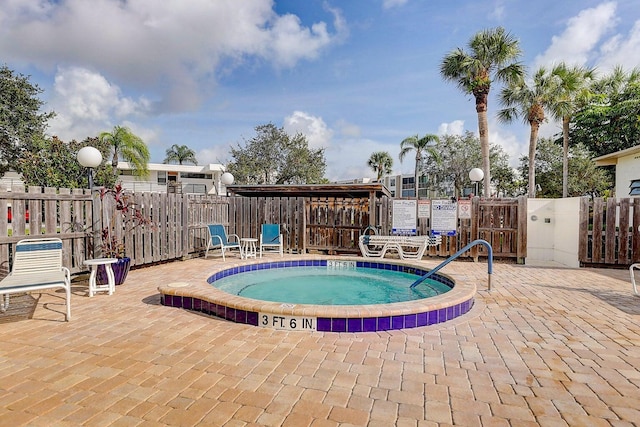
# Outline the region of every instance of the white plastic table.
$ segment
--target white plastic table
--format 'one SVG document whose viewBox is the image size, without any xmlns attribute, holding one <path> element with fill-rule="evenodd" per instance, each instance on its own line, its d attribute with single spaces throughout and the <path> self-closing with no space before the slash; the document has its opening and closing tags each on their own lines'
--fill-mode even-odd
<svg viewBox="0 0 640 427">
<path fill-rule="evenodd" d="M 107 292 L 111 296 L 115 291 L 115 279 L 112 267 L 112 265 L 118 261 L 116 258 L 96 258 L 83 261 L 85 265 L 91 266 L 91 271 L 89 281 L 89 297 L 91 297 L 98 292 Z M 96 281 L 97 270 L 99 265 L 104 265 L 108 280 L 108 284 L 98 285 Z"/>
<path fill-rule="evenodd" d="M 257 246 L 258 238 L 241 238 L 241 258 L 247 259 L 250 258 L 256 258 L 257 252 Z"/>
</svg>

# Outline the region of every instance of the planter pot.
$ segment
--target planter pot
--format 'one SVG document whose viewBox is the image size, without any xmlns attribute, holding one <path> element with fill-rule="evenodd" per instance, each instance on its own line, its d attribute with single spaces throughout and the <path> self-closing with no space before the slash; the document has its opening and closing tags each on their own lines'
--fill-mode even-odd
<svg viewBox="0 0 640 427">
<path fill-rule="evenodd" d="M 130 267 L 130 261 L 131 261 L 129 257 L 125 257 L 118 259 L 117 263 L 111 264 L 114 273 L 115 281 L 115 285 L 121 285 L 125 280 L 129 271 Z M 104 265 L 99 265 L 96 275 L 96 280 L 98 284 L 107 284 L 108 280 Z"/>
</svg>

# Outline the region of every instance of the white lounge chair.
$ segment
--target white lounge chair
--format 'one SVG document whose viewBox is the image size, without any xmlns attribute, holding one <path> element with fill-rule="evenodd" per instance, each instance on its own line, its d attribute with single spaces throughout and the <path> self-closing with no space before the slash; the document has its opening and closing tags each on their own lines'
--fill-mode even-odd
<svg viewBox="0 0 640 427">
<path fill-rule="evenodd" d="M 209 234 L 209 239 L 205 253 L 205 258 L 207 258 L 210 249 L 221 249 L 223 260 L 225 262 L 225 251 L 233 249 L 237 249 L 242 257 L 242 253 L 241 249 L 239 236 L 235 234 L 229 234 L 229 237 L 233 237 L 236 241 L 230 241 L 227 236 L 224 226 L 220 224 L 209 224 L 207 227 Z"/>
<path fill-rule="evenodd" d="M 272 250 L 274 249 L 278 251 L 281 257 L 283 256 L 283 237 L 280 231 L 280 224 L 262 224 L 260 238 L 260 258 L 262 258 L 263 253 L 270 249 Z"/>
<path fill-rule="evenodd" d="M 361 235 L 359 239 L 359 245 L 361 252 L 364 257 L 375 258 L 384 258 L 387 252 L 396 252 L 401 259 L 421 259 L 429 246 L 439 245 L 441 242 L 441 236 L 393 236 L 371 235 Z"/>
<path fill-rule="evenodd" d="M 70 270 L 62 266 L 62 240 L 55 238 L 44 238 L 42 239 L 23 239 L 16 244 L 11 273 L 0 281 L 0 294 L 3 298 L 0 304 L 0 311 L 6 311 L 9 305 L 9 295 L 13 293 L 22 293 L 48 289 L 61 288 L 65 290 L 66 296 L 66 320 L 69 321 L 71 316 L 70 307 Z"/>
</svg>

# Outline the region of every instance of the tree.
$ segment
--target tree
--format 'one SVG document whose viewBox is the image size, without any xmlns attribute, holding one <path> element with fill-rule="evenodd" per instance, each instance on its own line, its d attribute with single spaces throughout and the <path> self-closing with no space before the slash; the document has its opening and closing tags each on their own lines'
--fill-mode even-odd
<svg viewBox="0 0 640 427">
<path fill-rule="evenodd" d="M 245 143 L 244 147 L 238 144 L 236 148 L 231 147 L 231 154 L 234 160 L 227 165 L 227 171 L 233 174 L 238 184 L 312 184 L 324 182 L 324 174 L 326 167 L 326 161 L 324 155 L 324 149 L 310 149 L 305 136 L 299 133 L 291 137 L 282 129 L 270 123 L 255 127 L 257 135 Z"/>
<path fill-rule="evenodd" d="M 185 162 L 188 162 L 197 165 L 198 164 L 195 153 L 192 149 L 185 145 L 181 145 L 174 144 L 170 148 L 166 150 L 166 156 L 163 163 L 168 164 L 168 163 L 177 162 L 181 165 Z"/>
<path fill-rule="evenodd" d="M 400 145 L 400 149 L 399 158 L 401 162 L 410 151 L 415 151 L 414 181 L 415 189 L 415 196 L 417 200 L 419 197 L 419 172 L 421 172 L 424 155 L 427 154 L 431 157 L 437 160 L 440 158 L 437 150 L 434 145 L 439 141 L 438 136 L 433 134 L 428 134 L 420 138 L 418 134 L 405 138 Z"/>
<path fill-rule="evenodd" d="M 377 181 L 380 181 L 383 176 L 391 174 L 393 165 L 393 159 L 389 153 L 384 151 L 373 152 L 367 162 L 367 164 L 373 171 L 377 173 Z"/>
<path fill-rule="evenodd" d="M 98 149 L 102 154 L 104 159 L 111 148 L 106 144 L 101 142 L 96 138 L 87 138 L 81 142 L 73 141 L 66 143 L 55 136 L 51 138 L 39 136 L 33 139 L 30 150 L 24 154 L 17 164 L 17 168 L 20 172 L 23 180 L 27 186 L 36 186 L 58 188 L 88 188 L 88 180 L 86 170 L 77 162 L 77 153 L 83 146 L 91 146 Z M 107 163 L 103 161 L 103 164 L 94 170 L 94 177 L 96 184 L 110 187 L 114 185 L 116 179 Z"/>
<path fill-rule="evenodd" d="M 589 97 L 588 82 L 594 75 L 594 70 L 576 66 L 569 66 L 563 62 L 557 65 L 552 69 L 551 73 L 556 80 L 556 95 L 553 103 L 551 107 L 551 111 L 554 118 L 562 121 L 563 146 L 562 193 L 562 197 L 568 197 L 569 141 L 569 137 L 570 123 L 572 118 L 581 105 L 584 104 Z"/>
<path fill-rule="evenodd" d="M 498 119 L 503 122 L 509 123 L 519 117 L 530 126 L 529 155 L 528 197 L 534 198 L 536 192 L 535 179 L 535 169 L 534 165 L 539 128 L 541 124 L 545 122 L 545 110 L 549 109 L 553 102 L 555 93 L 554 80 L 544 67 L 540 67 L 535 73 L 532 84 L 528 84 L 524 78 L 513 82 L 502 89 L 500 96 L 500 102 L 505 107 L 498 112 Z"/>
<path fill-rule="evenodd" d="M 41 113 L 40 110 L 44 104 L 37 96 L 44 91 L 29 81 L 29 77 L 21 74 L 16 74 L 5 65 L 0 68 L 0 177 L 11 168 L 18 170 L 17 163 L 23 152 L 28 152 L 32 139 L 41 140 L 47 125 L 47 121 L 56 114 L 52 112 Z"/>
<path fill-rule="evenodd" d="M 490 147 L 487 114 L 488 97 L 493 81 L 508 83 L 520 80 L 524 74 L 524 69 L 521 63 L 515 61 L 521 56 L 519 41 L 501 27 L 484 30 L 474 35 L 469 42 L 469 53 L 459 47 L 445 56 L 440 66 L 440 73 L 445 80 L 455 81 L 460 89 L 465 93 L 474 95 L 478 121 L 478 125 L 482 155 L 482 167 L 484 174 L 484 187 L 485 197 L 490 194 L 491 173 L 490 168 Z"/>
<path fill-rule="evenodd" d="M 569 154 L 573 162 L 569 163 L 568 180 L 568 193 L 570 197 L 589 195 L 601 195 L 614 186 L 610 176 L 604 168 L 596 167 L 588 150 L 581 144 L 574 144 L 569 147 Z M 537 181 L 540 186 L 536 197 L 556 198 L 561 196 L 563 191 L 562 179 L 559 179 L 563 168 L 563 147 L 550 138 L 541 138 L 538 143 L 538 151 L 535 162 Z M 520 169 L 523 176 L 528 176 L 528 158 L 524 155 L 520 160 Z"/>
<path fill-rule="evenodd" d="M 117 165 L 120 158 L 130 163 L 134 175 L 144 177 L 149 174 L 148 167 L 148 163 L 150 159 L 150 154 L 148 148 L 141 138 L 132 133 L 129 128 L 122 126 L 115 126 L 111 132 L 102 132 L 99 136 L 99 141 L 108 143 L 111 148 L 112 159 L 111 163 L 113 176 L 117 176 Z"/>
<path fill-rule="evenodd" d="M 595 157 L 619 151 L 637 145 L 640 140 L 640 69 L 636 68 L 627 73 L 620 67 L 616 67 L 610 74 L 593 82 L 591 89 L 592 93 L 588 103 L 575 113 L 570 129 L 570 138 L 573 143 L 581 143 L 592 152 Z"/>
<path fill-rule="evenodd" d="M 464 135 L 441 135 L 437 148 L 441 160 L 428 166 L 435 177 L 434 191 L 441 196 L 453 194 L 454 197 L 459 197 L 463 194 L 463 190 L 472 186 L 469 176 L 469 171 L 477 166 L 481 160 L 481 148 L 479 138 L 471 132 L 467 131 Z M 514 194 L 514 187 L 515 177 L 508 163 L 509 157 L 500 146 L 495 144 L 490 147 L 490 159 L 491 165 L 497 172 L 492 179 L 492 184 L 502 194 Z"/>
</svg>

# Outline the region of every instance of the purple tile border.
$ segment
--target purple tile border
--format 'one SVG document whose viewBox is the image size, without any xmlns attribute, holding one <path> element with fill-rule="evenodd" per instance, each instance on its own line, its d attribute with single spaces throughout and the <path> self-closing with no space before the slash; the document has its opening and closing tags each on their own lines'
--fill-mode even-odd
<svg viewBox="0 0 640 427">
<path fill-rule="evenodd" d="M 444 308 L 430 311 L 403 315 L 359 318 L 334 318 L 318 317 L 316 323 L 316 330 L 326 332 L 372 332 L 412 328 L 437 324 L 448 321 L 465 314 L 473 307 L 474 302 L 473 298 L 458 304 Z M 161 304 L 165 306 L 181 308 L 194 311 L 200 311 L 218 317 L 239 323 L 258 326 L 258 313 L 229 307 L 192 297 L 186 297 L 167 295 L 161 295 Z"/>
<path fill-rule="evenodd" d="M 402 315 L 357 318 L 348 318 L 340 317 L 334 318 L 316 317 L 316 330 L 323 332 L 372 332 L 405 329 L 433 325 L 451 320 L 467 313 L 474 306 L 474 299 L 471 298 L 463 302 L 439 309 Z M 238 323 L 258 326 L 259 321 L 257 312 L 233 308 L 219 303 L 215 303 L 195 297 L 161 294 L 161 304 L 167 306 L 202 312 Z M 248 271 L 265 269 L 310 266 L 326 266 L 326 260 L 299 260 L 297 261 L 273 262 L 234 267 L 217 273 L 207 279 L 210 284 L 223 277 Z M 423 275 L 425 271 L 415 267 L 391 264 L 380 262 L 359 262 L 355 263 L 359 267 L 379 269 L 393 269 Z M 449 278 L 437 275 L 433 278 L 453 288 L 454 284 Z"/>
</svg>

